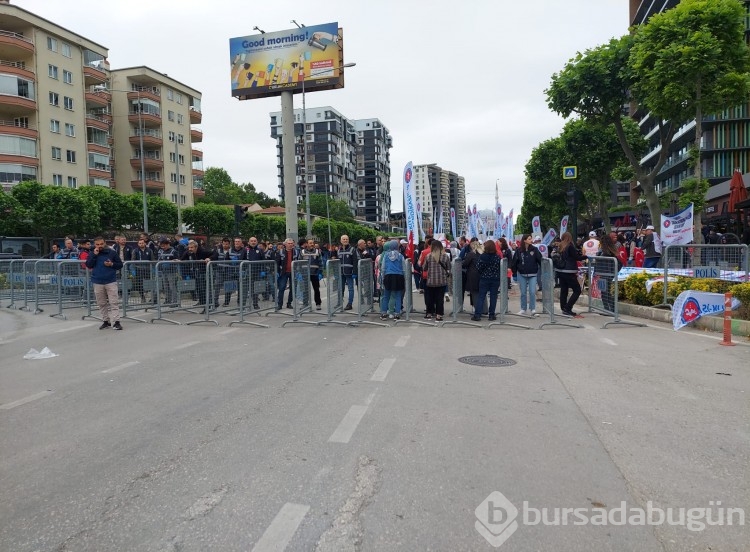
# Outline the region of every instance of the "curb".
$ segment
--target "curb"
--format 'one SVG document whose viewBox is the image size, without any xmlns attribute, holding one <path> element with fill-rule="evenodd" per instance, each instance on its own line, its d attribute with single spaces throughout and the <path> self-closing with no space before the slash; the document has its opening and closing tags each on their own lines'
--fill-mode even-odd
<svg viewBox="0 0 750 552">
<path fill-rule="evenodd" d="M 649 319 L 670 324 L 672 323 L 672 311 L 669 310 L 620 302 L 618 304 L 618 310 L 620 314 Z M 701 318 L 694 322 L 689 324 L 689 327 L 703 329 L 719 333 L 723 333 L 723 327 L 724 323 L 723 316 L 707 316 Z M 732 319 L 732 335 L 743 337 L 750 337 L 750 321 Z"/>
</svg>

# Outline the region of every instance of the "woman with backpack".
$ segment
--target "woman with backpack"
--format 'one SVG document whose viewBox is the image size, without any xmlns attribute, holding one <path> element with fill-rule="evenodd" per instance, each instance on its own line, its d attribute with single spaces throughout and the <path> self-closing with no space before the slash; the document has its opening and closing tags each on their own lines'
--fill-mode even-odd
<svg viewBox="0 0 750 552">
<path fill-rule="evenodd" d="M 581 293 L 581 286 L 578 280 L 578 261 L 582 261 L 587 259 L 586 255 L 581 254 L 574 244 L 572 236 L 570 232 L 565 232 L 561 237 L 560 245 L 558 249 L 560 253 L 563 268 L 554 268 L 558 275 L 560 283 L 560 306 L 563 313 L 568 316 L 576 316 L 576 313 L 572 310 Z M 569 290 L 572 290 L 572 294 L 568 297 Z"/>
<path fill-rule="evenodd" d="M 542 259 L 542 254 L 533 244 L 533 236 L 530 234 L 524 234 L 511 263 L 511 268 L 518 278 L 520 293 L 521 310 L 517 314 L 524 315 L 536 316 L 535 304 L 536 300 L 537 277 L 541 267 Z"/>
</svg>

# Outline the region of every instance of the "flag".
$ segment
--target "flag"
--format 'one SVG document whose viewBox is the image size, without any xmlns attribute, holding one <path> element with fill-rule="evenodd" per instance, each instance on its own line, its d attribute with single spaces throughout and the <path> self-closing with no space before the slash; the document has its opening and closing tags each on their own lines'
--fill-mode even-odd
<svg viewBox="0 0 750 552">
<path fill-rule="evenodd" d="M 552 228 L 550 228 L 545 235 L 542 241 L 542 243 L 546 246 L 547 246 L 552 243 L 552 242 L 557 235 L 556 231 Z"/>
<path fill-rule="evenodd" d="M 495 225 L 494 232 L 495 236 L 498 236 L 503 222 L 502 207 L 500 203 L 496 203 L 495 213 L 496 213 L 495 221 Z"/>
<path fill-rule="evenodd" d="M 423 226 L 422 209 L 421 203 L 417 200 L 416 205 L 417 226 L 419 230 L 418 240 L 421 240 L 425 234 Z"/>
<path fill-rule="evenodd" d="M 470 217 L 469 222 L 471 237 L 479 237 L 479 234 L 477 226 L 477 213 L 476 204 L 474 204 L 473 209 L 470 210 Z"/>
<path fill-rule="evenodd" d="M 689 206 L 673 216 L 662 215 L 661 232 L 660 237 L 664 246 L 669 245 L 682 245 L 690 243 L 693 239 L 693 228 L 694 224 L 693 213 L 693 206 L 692 202 Z"/>
<path fill-rule="evenodd" d="M 569 217 L 569 215 L 565 215 L 561 220 L 560 227 L 560 235 L 564 234 L 568 229 Z"/>
<path fill-rule="evenodd" d="M 451 228 L 451 233 L 452 235 L 454 240 L 457 239 L 456 230 L 456 213 L 455 209 L 452 207 L 450 208 Z"/>
<path fill-rule="evenodd" d="M 541 229 L 540 218 L 539 216 L 535 216 L 532 220 L 532 235 L 541 235 Z"/>
<path fill-rule="evenodd" d="M 411 161 L 405 165 L 403 178 L 404 184 L 404 206 L 407 231 L 407 258 L 412 259 L 414 251 L 419 240 L 419 231 L 417 227 L 418 222 L 416 204 L 417 206 L 415 186 L 413 180 L 413 166 Z"/>
<path fill-rule="evenodd" d="M 514 224 L 513 215 L 514 217 L 513 209 L 511 209 L 508 215 L 508 232 L 507 236 L 510 240 L 514 238 Z"/>
<path fill-rule="evenodd" d="M 675 331 L 696 320 L 704 315 L 710 315 L 723 313 L 725 309 L 725 299 L 724 294 L 688 290 L 683 292 L 675 299 L 672 309 L 673 327 Z M 733 310 L 739 308 L 741 302 L 737 299 L 733 297 L 731 308 Z"/>
</svg>

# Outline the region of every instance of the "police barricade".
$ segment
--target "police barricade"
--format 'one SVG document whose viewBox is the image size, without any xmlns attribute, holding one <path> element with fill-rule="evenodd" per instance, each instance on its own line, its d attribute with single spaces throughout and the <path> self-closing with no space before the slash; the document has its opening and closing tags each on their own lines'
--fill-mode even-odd
<svg viewBox="0 0 750 552">
<path fill-rule="evenodd" d="M 344 304 L 343 301 L 343 287 L 341 259 L 329 259 L 326 266 L 326 290 L 327 312 L 327 320 L 317 322 L 318 325 L 331 324 L 336 324 L 348 326 L 348 322 L 333 319 L 334 315 L 343 311 Z"/>
<path fill-rule="evenodd" d="M 365 324 L 384 327 L 388 327 L 390 325 L 379 322 L 369 321 L 364 316 L 374 312 L 374 288 L 375 284 L 374 277 L 374 263 L 372 259 L 362 259 L 358 261 L 357 270 L 357 288 L 358 296 L 357 319 L 349 324 L 356 325 Z"/>
<path fill-rule="evenodd" d="M 185 312 L 196 313 L 206 301 L 202 298 L 198 299 L 196 283 L 191 276 L 183 277 L 182 273 L 183 267 L 192 263 L 205 264 L 205 261 L 181 261 L 172 260 L 168 261 L 158 261 L 155 266 L 156 314 L 149 322 L 165 322 L 180 325 L 181 321 L 165 317 L 165 314 L 171 315 L 176 313 Z M 203 322 L 209 322 L 218 325 L 216 321 L 204 319 L 190 323 Z M 186 298 L 187 293 L 191 294 Z"/>
<path fill-rule="evenodd" d="M 418 312 L 414 309 L 413 300 L 414 296 L 413 291 L 412 279 L 410 276 L 405 283 L 404 300 L 404 312 L 401 319 L 396 321 L 394 325 L 409 323 L 428 326 L 435 326 L 434 323 L 421 320 L 412 315 Z M 404 259 L 404 274 L 411 276 L 412 270 L 412 264 L 408 259 Z"/>
<path fill-rule="evenodd" d="M 18 273 L 14 273 L 15 284 L 14 289 L 13 308 L 17 308 L 20 310 L 29 310 L 30 306 L 35 300 L 34 289 L 35 285 L 34 276 L 34 269 L 37 259 L 29 259 L 21 261 Z"/>
<path fill-rule="evenodd" d="M 12 279 L 12 260 L 0 260 L 0 302 L 5 301 L 11 301 Z"/>
<path fill-rule="evenodd" d="M 508 259 L 502 258 L 500 268 L 500 283 L 495 310 L 496 320 L 490 321 L 486 328 L 488 329 L 497 326 L 513 327 L 523 329 L 532 329 L 531 327 L 520 324 L 512 323 L 507 321 L 507 317 L 509 313 L 508 302 L 509 302 L 508 293 L 508 280 L 507 276 L 508 264 Z M 535 289 L 530 293 L 536 293 Z"/>
<path fill-rule="evenodd" d="M 597 312 L 606 316 L 613 316 L 614 320 L 603 325 L 604 330 L 611 325 L 625 325 L 642 327 L 646 324 L 624 321 L 619 318 L 618 305 L 618 275 L 619 271 L 617 258 L 604 256 L 589 257 L 589 279 L 590 283 L 588 306 L 589 312 Z"/>
<path fill-rule="evenodd" d="M 542 283 L 542 297 L 543 313 L 549 316 L 549 321 L 541 324 L 538 329 L 543 329 L 549 326 L 556 327 L 583 328 L 583 326 L 569 322 L 569 317 L 556 315 L 555 310 L 554 285 L 555 285 L 555 273 L 552 259 L 548 258 L 543 258 L 541 268 L 539 275 Z"/>
<path fill-rule="evenodd" d="M 90 312 L 93 297 L 91 281 L 91 271 L 79 260 L 59 260 L 50 262 L 57 263 L 53 285 L 57 285 L 57 312 L 48 315 L 52 317 L 58 316 L 66 320 L 67 318 L 63 313 L 63 309 L 78 308 L 84 308 Z"/>
<path fill-rule="evenodd" d="M 21 306 L 16 303 L 21 301 L 23 296 L 22 294 L 24 278 L 24 264 L 25 260 L 21 259 L 17 259 L 9 261 L 9 278 L 8 282 L 9 288 L 8 298 L 10 302 L 7 306 L 8 308 L 17 309 Z"/>
<path fill-rule="evenodd" d="M 156 308 L 157 298 L 156 261 L 126 261 L 121 271 L 122 276 L 120 282 L 122 295 L 121 318 L 129 319 L 143 322 L 144 320 L 130 316 L 129 313 L 136 311 L 143 311 Z"/>
<path fill-rule="evenodd" d="M 670 277 L 679 276 L 714 279 L 736 282 L 750 282 L 749 276 L 750 262 L 748 255 L 748 246 L 744 244 L 689 244 L 687 245 L 670 245 L 665 248 L 662 258 L 663 266 L 663 302 L 660 307 L 671 308 L 670 298 L 674 301 L 675 297 L 670 297 L 668 284 Z"/>
<path fill-rule="evenodd" d="M 458 319 L 458 314 L 463 311 L 464 294 L 462 290 L 463 286 L 462 277 L 462 259 L 455 259 L 452 263 L 451 269 L 452 281 L 451 287 L 453 297 L 452 308 L 452 312 L 449 320 L 444 321 L 441 326 L 454 324 L 482 328 L 481 324 Z"/>
<path fill-rule="evenodd" d="M 239 320 L 232 321 L 229 325 L 242 324 L 267 328 L 270 326 L 252 321 L 247 319 L 247 315 L 261 316 L 263 312 L 272 312 L 275 308 L 277 299 L 277 291 L 276 287 L 277 279 L 277 262 L 270 260 L 262 261 L 244 261 L 240 262 L 239 279 L 240 309 L 239 314 Z"/>
<path fill-rule="evenodd" d="M 30 311 L 36 314 L 43 312 L 41 305 L 56 303 L 63 298 L 58 297 L 58 274 L 60 274 L 61 261 L 53 260 L 36 260 L 33 264 L 31 298 L 35 307 Z M 73 261 L 78 265 L 81 261 Z"/>
<path fill-rule="evenodd" d="M 298 260 L 292 262 L 292 266 L 291 279 L 290 284 L 292 288 L 293 320 L 282 323 L 282 327 L 293 323 L 317 325 L 317 322 L 300 319 L 303 314 L 312 312 L 311 306 L 310 287 L 310 264 L 309 260 Z"/>
</svg>

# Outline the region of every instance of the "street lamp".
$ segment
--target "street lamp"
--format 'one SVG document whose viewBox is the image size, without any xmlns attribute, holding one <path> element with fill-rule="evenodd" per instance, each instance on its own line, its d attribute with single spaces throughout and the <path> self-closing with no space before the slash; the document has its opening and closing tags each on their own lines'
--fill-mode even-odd
<svg viewBox="0 0 750 552">
<path fill-rule="evenodd" d="M 142 200 L 143 204 L 143 229 L 144 233 L 149 234 L 148 223 L 148 215 L 147 198 L 145 173 L 144 154 L 143 137 L 144 129 L 141 112 L 142 110 L 140 90 L 132 90 L 110 89 L 105 86 L 101 87 L 96 87 L 93 89 L 105 90 L 112 92 L 120 92 L 129 93 L 135 91 L 137 95 L 138 107 L 139 142 L 139 152 L 141 171 Z"/>
<path fill-rule="evenodd" d="M 303 147 L 305 190 L 306 216 L 306 223 L 307 229 L 306 238 L 312 238 L 312 228 L 310 208 L 310 199 L 308 173 L 308 162 L 306 132 L 306 103 L 305 84 L 306 76 L 303 69 L 301 69 L 302 79 L 302 116 L 303 130 L 302 137 Z M 331 238 L 330 219 L 328 203 L 328 191 L 326 188 L 326 211 L 328 222 L 329 245 L 331 242 Z M 356 63 L 346 63 L 334 69 L 337 70 L 344 70 L 342 69 L 356 66 Z M 311 71 L 310 77 L 315 76 L 315 72 Z M 325 71 L 330 71 L 330 68 L 325 68 Z"/>
</svg>

